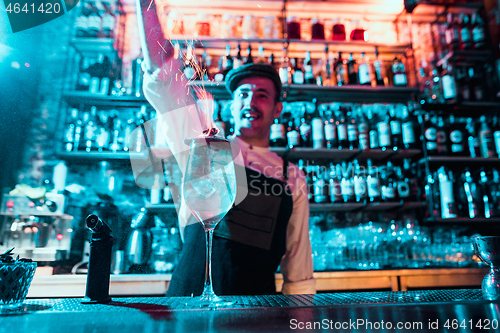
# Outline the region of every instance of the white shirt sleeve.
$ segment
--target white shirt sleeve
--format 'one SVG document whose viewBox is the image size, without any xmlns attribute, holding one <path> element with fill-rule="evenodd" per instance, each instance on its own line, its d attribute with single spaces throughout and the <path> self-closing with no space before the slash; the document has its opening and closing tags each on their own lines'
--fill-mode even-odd
<svg viewBox="0 0 500 333">
<path fill-rule="evenodd" d="M 316 293 L 316 281 L 313 276 L 313 268 L 311 248 L 309 236 L 309 205 L 307 195 L 307 185 L 302 174 L 293 180 L 296 183 L 291 186 L 293 193 L 293 210 L 288 225 L 287 232 L 286 253 L 282 259 L 280 267 L 283 274 L 284 280 L 282 291 L 283 294 L 312 294 Z M 294 168 L 290 170 L 299 170 Z"/>
</svg>

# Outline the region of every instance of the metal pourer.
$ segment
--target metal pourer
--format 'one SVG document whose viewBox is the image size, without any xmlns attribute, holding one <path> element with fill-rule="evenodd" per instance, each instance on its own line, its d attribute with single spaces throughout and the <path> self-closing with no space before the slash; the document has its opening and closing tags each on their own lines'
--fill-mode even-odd
<svg viewBox="0 0 500 333">
<path fill-rule="evenodd" d="M 90 249 L 86 287 L 86 293 L 84 299 L 80 302 L 84 304 L 105 303 L 111 301 L 109 294 L 110 275 L 113 239 L 111 235 L 111 230 L 108 225 L 101 220 L 98 216 L 93 214 L 86 217 L 86 225 L 91 231 Z"/>
</svg>

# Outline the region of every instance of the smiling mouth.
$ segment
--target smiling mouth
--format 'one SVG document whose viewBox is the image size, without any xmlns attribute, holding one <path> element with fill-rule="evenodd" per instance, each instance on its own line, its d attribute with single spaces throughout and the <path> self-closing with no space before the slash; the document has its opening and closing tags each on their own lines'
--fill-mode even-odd
<svg viewBox="0 0 500 333">
<path fill-rule="evenodd" d="M 250 121 L 256 120 L 261 118 L 260 112 L 254 111 L 248 110 L 250 111 L 244 111 L 241 116 L 241 119 L 247 119 Z"/>
</svg>

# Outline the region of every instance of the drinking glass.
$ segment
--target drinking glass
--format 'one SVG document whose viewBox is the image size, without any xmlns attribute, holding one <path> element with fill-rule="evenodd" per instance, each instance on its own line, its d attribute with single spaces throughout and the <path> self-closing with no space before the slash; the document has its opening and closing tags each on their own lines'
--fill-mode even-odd
<svg viewBox="0 0 500 333">
<path fill-rule="evenodd" d="M 206 245 L 205 279 L 203 292 L 201 296 L 190 301 L 188 305 L 195 307 L 217 307 L 229 305 L 233 303 L 226 301 L 214 293 L 212 285 L 211 266 L 211 259 L 213 232 L 215 227 L 231 208 L 234 202 L 236 194 L 236 178 L 231 147 L 227 139 L 209 134 L 190 139 L 190 146 L 186 169 L 182 183 L 183 199 L 195 217 L 202 225 L 205 231 Z"/>
</svg>

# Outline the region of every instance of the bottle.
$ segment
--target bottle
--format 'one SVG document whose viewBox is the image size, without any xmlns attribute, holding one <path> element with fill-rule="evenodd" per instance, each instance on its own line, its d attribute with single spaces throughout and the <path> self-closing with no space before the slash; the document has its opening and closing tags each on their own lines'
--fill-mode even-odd
<svg viewBox="0 0 500 333">
<path fill-rule="evenodd" d="M 123 138 L 119 135 L 125 130 L 122 128 L 122 124 L 121 120 L 114 117 L 111 123 L 113 124 L 113 128 L 111 136 L 111 142 L 109 148 L 110 151 L 115 152 L 119 151 L 125 148 L 121 145 L 123 145 Z"/>
<path fill-rule="evenodd" d="M 459 13 L 459 34 L 460 50 L 468 50 L 472 48 L 472 35 L 469 16 L 465 13 L 461 13 L 460 15 Z"/>
<path fill-rule="evenodd" d="M 249 44 L 247 50 L 247 58 L 245 60 L 244 64 L 249 64 L 254 63 L 253 57 L 252 55 L 252 51 L 251 44 Z"/>
<path fill-rule="evenodd" d="M 452 75 L 451 76 L 452 71 L 451 64 L 450 66 L 447 62 L 443 62 L 443 69 L 441 78 L 442 86 L 443 97 L 444 97 L 446 103 L 451 104 L 455 103 L 456 101 L 457 94 L 456 93 L 457 90 L 455 81 Z"/>
<path fill-rule="evenodd" d="M 354 20 L 353 19 L 352 24 L 354 27 L 350 34 L 350 40 L 353 41 L 366 41 L 366 31 L 363 29 L 359 20 Z"/>
<path fill-rule="evenodd" d="M 375 59 L 373 63 L 374 70 L 374 74 L 373 76 L 374 80 L 372 82 L 372 86 L 384 86 L 385 84 L 385 68 L 382 60 L 379 55 L 378 47 L 376 45 L 375 50 Z"/>
<path fill-rule="evenodd" d="M 349 144 L 347 126 L 344 113 L 343 114 L 343 110 L 340 110 L 337 117 L 336 124 L 337 129 L 338 133 L 338 149 L 347 149 L 349 146 Z"/>
<path fill-rule="evenodd" d="M 197 70 L 196 80 L 208 81 L 210 77 L 210 70 L 212 59 L 210 55 L 208 54 L 206 50 L 204 50 L 201 56 L 201 62 L 200 60 L 199 70 Z"/>
<path fill-rule="evenodd" d="M 412 166 L 411 159 L 408 158 L 403 160 L 403 174 L 404 180 L 409 186 L 409 195 L 407 199 L 410 201 L 417 201 L 419 197 L 420 192 L 420 188 L 417 177 Z"/>
<path fill-rule="evenodd" d="M 343 200 L 344 203 L 353 202 L 355 201 L 354 190 L 354 186 L 352 176 L 352 162 L 347 163 L 346 161 L 343 161 L 341 167 L 342 172 L 341 187 L 341 192 Z"/>
<path fill-rule="evenodd" d="M 447 126 L 442 116 L 437 116 L 436 132 L 437 154 L 440 155 L 447 155 L 448 153 L 448 135 L 449 131 Z"/>
<path fill-rule="evenodd" d="M 75 133 L 77 125 L 79 109 L 74 108 L 72 109 L 71 110 L 71 115 L 65 130 L 64 137 L 64 151 L 69 152 L 73 151 L 75 148 Z"/>
<path fill-rule="evenodd" d="M 480 71 L 476 71 L 476 69 L 472 66 L 471 65 L 468 69 L 469 80 L 470 100 L 473 101 L 481 101 L 485 99 L 485 94 L 484 79 L 480 73 L 482 72 Z"/>
<path fill-rule="evenodd" d="M 398 150 L 402 148 L 403 147 L 402 128 L 401 122 L 399 118 L 396 114 L 396 108 L 392 105 L 389 110 L 389 120 L 391 135 L 390 133 L 391 141 L 391 145 L 393 148 L 393 150 Z"/>
<path fill-rule="evenodd" d="M 95 38 L 98 37 L 101 26 L 101 18 L 98 14 L 97 11 L 97 7 L 96 9 L 95 7 L 91 9 L 87 19 L 87 36 L 91 38 Z"/>
<path fill-rule="evenodd" d="M 491 173 L 491 177 L 492 181 L 490 184 L 492 199 L 492 205 L 495 218 L 496 217 L 500 216 L 500 174 L 496 168 L 492 168 Z"/>
<path fill-rule="evenodd" d="M 226 49 L 224 57 L 224 61 L 222 77 L 219 77 L 221 83 L 225 78 L 228 72 L 232 69 L 233 69 L 234 63 L 233 58 L 230 53 L 231 51 L 230 45 L 228 44 L 226 45 Z M 216 79 L 216 81 L 220 81 L 218 80 Z"/>
<path fill-rule="evenodd" d="M 367 186 L 366 177 L 364 169 L 361 168 L 358 162 L 359 161 L 355 159 L 353 162 L 354 168 L 354 175 L 353 180 L 355 200 L 357 202 L 363 202 L 367 197 Z"/>
<path fill-rule="evenodd" d="M 238 44 L 236 48 L 237 55 L 236 56 L 233 60 L 233 68 L 236 69 L 242 66 L 243 64 L 243 60 L 241 54 L 241 46 Z"/>
<path fill-rule="evenodd" d="M 315 106 L 315 108 L 314 112 L 312 116 L 312 145 L 314 149 L 324 148 L 324 142 L 325 138 L 324 131 L 324 124 L 323 120 L 320 115 L 319 110 L 319 105 L 317 99 L 313 99 L 313 102 Z"/>
<path fill-rule="evenodd" d="M 332 40 L 337 41 L 346 41 L 346 32 L 345 27 L 340 21 L 340 19 L 336 18 L 338 19 L 334 19 L 334 24 L 332 28 Z"/>
<path fill-rule="evenodd" d="M 359 144 L 358 145 L 358 149 L 363 150 L 371 149 L 370 148 L 369 127 L 368 120 L 364 113 L 359 108 L 358 110 L 358 140 Z"/>
<path fill-rule="evenodd" d="M 395 56 L 393 63 L 392 62 L 393 82 L 394 86 L 401 87 L 403 87 L 407 85 L 407 79 L 405 71 L 405 66 L 403 62 Z"/>
<path fill-rule="evenodd" d="M 302 109 L 303 107 L 303 117 L 301 118 L 301 122 L 299 126 L 300 135 L 302 147 L 312 147 L 312 134 L 311 115 L 312 114 L 308 113 L 306 108 L 303 104 Z"/>
<path fill-rule="evenodd" d="M 298 167 L 300 171 L 304 174 L 306 182 L 307 190 L 307 197 L 309 202 L 313 202 L 313 195 L 314 191 L 312 179 L 312 166 L 308 164 L 309 165 L 304 165 L 304 162 L 301 158 L 298 162 Z"/>
<path fill-rule="evenodd" d="M 395 172 L 395 176 L 397 185 L 397 197 L 402 200 L 407 201 L 409 200 L 410 196 L 410 192 L 411 190 L 408 178 L 404 177 L 402 168 L 399 166 L 395 166 L 394 168 Z"/>
<path fill-rule="evenodd" d="M 438 151 L 437 142 L 436 116 L 429 114 L 425 114 L 424 119 L 424 136 L 425 148 L 429 155 L 436 155 Z"/>
<path fill-rule="evenodd" d="M 343 202 L 343 200 L 341 188 L 341 178 L 342 180 L 340 169 L 340 165 L 335 165 L 332 163 L 330 163 L 329 170 L 329 182 L 330 198 L 330 202 L 334 203 L 337 202 Z"/>
<path fill-rule="evenodd" d="M 295 84 L 304 84 L 304 73 L 300 65 L 299 66 L 299 62 L 298 58 L 294 58 L 293 60 L 292 58 L 292 63 L 293 67 L 292 71 L 293 71 L 292 78 L 293 80 L 291 81 Z"/>
<path fill-rule="evenodd" d="M 395 175 L 395 171 L 392 162 L 388 161 L 387 164 L 386 171 L 387 177 L 386 186 L 382 186 L 382 196 L 383 200 L 388 201 L 395 201 L 398 199 L 397 184 L 397 179 Z"/>
<path fill-rule="evenodd" d="M 370 149 L 376 149 L 380 148 L 379 143 L 379 138 L 377 126 L 378 120 L 379 122 L 377 113 L 375 113 L 373 107 L 368 108 L 368 119 L 369 133 L 369 137 Z"/>
<path fill-rule="evenodd" d="M 325 46 L 324 61 L 324 67 L 322 71 L 323 75 L 323 85 L 326 86 L 332 86 L 336 85 L 332 71 L 332 64 L 334 64 L 333 57 L 332 55 L 331 57 L 328 51 L 328 45 Z"/>
<path fill-rule="evenodd" d="M 317 203 L 323 203 L 327 202 L 329 193 L 328 184 L 325 179 L 325 175 L 326 171 L 323 167 L 319 168 L 321 167 L 317 165 L 315 167 L 315 171 L 313 175 L 314 197 L 314 202 Z"/>
<path fill-rule="evenodd" d="M 82 8 L 80 15 L 76 18 L 75 23 L 75 33 L 76 37 L 90 37 L 87 35 L 88 25 L 88 17 L 90 13 L 89 6 L 88 8 L 85 4 Z"/>
<path fill-rule="evenodd" d="M 448 139 L 449 145 L 449 151 L 451 155 L 457 156 L 461 156 L 465 155 L 465 151 L 464 142 L 465 135 L 463 126 L 461 124 L 457 123 L 453 114 L 450 114 L 449 119 L 449 129 L 448 133 L 449 133 Z"/>
<path fill-rule="evenodd" d="M 417 120 L 413 118 L 411 113 L 408 107 L 403 106 L 402 110 L 402 141 L 404 149 L 417 149 L 418 145 L 417 140 L 419 131 L 418 130 L 418 125 Z"/>
<path fill-rule="evenodd" d="M 468 118 L 466 127 L 467 133 L 467 141 L 468 149 L 470 157 L 475 158 L 481 156 L 479 140 L 475 127 L 476 127 L 473 119 L 472 118 Z"/>
<path fill-rule="evenodd" d="M 493 136 L 495 147 L 496 154 L 499 159 L 500 157 L 500 117 L 496 116 L 494 116 L 493 119 Z"/>
<path fill-rule="evenodd" d="M 456 73 L 456 83 L 458 84 L 459 90 L 459 97 L 461 101 L 471 101 L 470 80 L 467 67 L 463 66 L 461 66 L 457 68 Z"/>
<path fill-rule="evenodd" d="M 447 22 L 447 26 L 445 35 L 446 37 L 446 42 L 448 46 L 450 51 L 452 51 L 459 50 L 460 38 L 460 34 L 459 27 L 457 23 L 456 14 L 454 14 L 450 12 L 451 13 L 448 13 L 446 18 Z"/>
<path fill-rule="evenodd" d="M 293 119 L 288 120 L 287 137 L 288 148 L 291 149 L 300 146 L 300 134 L 298 126 L 296 126 Z"/>
<path fill-rule="evenodd" d="M 358 84 L 358 80 L 357 67 L 356 61 L 353 57 L 353 53 L 350 53 L 347 64 L 348 84 L 350 85 L 354 85 Z"/>
<path fill-rule="evenodd" d="M 472 35 L 472 44 L 474 49 L 477 50 L 483 50 L 486 46 L 486 37 L 485 33 L 484 22 L 480 14 L 481 13 L 473 13 L 471 17 Z"/>
<path fill-rule="evenodd" d="M 108 113 L 102 112 L 98 118 L 98 128 L 96 132 L 96 141 L 97 151 L 101 152 L 109 150 L 111 135 L 111 129 L 112 123 Z"/>
<path fill-rule="evenodd" d="M 218 135 L 226 139 L 225 124 L 222 118 L 222 111 L 220 106 L 218 102 L 217 104 L 219 105 L 218 108 L 216 119 L 215 118 L 214 123 L 216 127 L 219 131 L 219 133 Z"/>
<path fill-rule="evenodd" d="M 377 167 L 373 166 L 371 159 L 367 159 L 367 170 L 368 174 L 366 179 L 367 185 L 367 192 L 368 198 L 370 202 L 377 202 L 381 200 L 380 180 L 378 171 Z"/>
<path fill-rule="evenodd" d="M 453 186 L 453 181 L 451 176 L 451 172 L 447 170 L 444 166 L 443 166 L 438 169 L 439 188 L 440 192 L 441 218 L 446 219 L 453 218 L 457 217 L 456 210 L 456 206 L 454 197 Z"/>
<path fill-rule="evenodd" d="M 284 56 L 278 71 L 282 84 L 288 84 L 292 82 L 293 82 L 291 63 L 290 59 L 287 55 L 286 56 L 287 52 L 285 48 L 283 51 Z M 271 65 L 272 65 L 274 61 L 274 57 L 272 53 L 269 59 Z"/>
<path fill-rule="evenodd" d="M 486 158 L 495 157 L 495 148 L 494 143 L 493 134 L 486 120 L 486 116 L 482 115 L 479 120 L 480 124 L 479 134 L 478 136 L 480 148 L 481 157 Z"/>
<path fill-rule="evenodd" d="M 391 144 L 390 122 L 390 117 L 389 115 L 386 111 L 385 114 L 376 125 L 378 133 L 379 143 L 379 147 L 383 150 L 385 150 L 389 148 Z"/>
<path fill-rule="evenodd" d="M 306 51 L 306 53 L 303 65 L 304 71 L 304 83 L 309 84 L 314 84 L 316 83 L 316 79 L 313 70 L 313 65 L 312 63 L 310 51 Z"/>
<path fill-rule="evenodd" d="M 258 48 L 258 52 L 257 63 L 266 63 L 266 60 L 264 54 L 264 50 L 263 45 L 259 44 Z M 273 66 L 274 68 L 274 63 Z M 273 57 L 274 59 L 274 56 Z"/>
<path fill-rule="evenodd" d="M 270 146 L 273 147 L 285 147 L 286 145 L 286 138 L 284 124 L 280 123 L 279 119 L 275 119 L 273 124 L 271 125 L 270 136 Z"/>
<path fill-rule="evenodd" d="M 194 53 L 193 46 L 189 43 L 186 47 L 186 51 L 185 55 L 183 72 L 186 79 L 186 80 L 191 81 L 195 80 L 197 77 L 196 78 L 197 73 L 196 68 L 196 61 Z"/>
<path fill-rule="evenodd" d="M 350 108 L 347 112 L 346 116 L 347 130 L 347 134 L 349 145 L 349 150 L 358 149 L 359 140 L 358 135 L 358 128 L 355 117 L 354 118 L 353 113 L 351 109 Z"/>
<path fill-rule="evenodd" d="M 389 185 L 387 169 L 387 166 L 382 165 L 378 167 L 379 172 L 381 200 L 384 201 L 389 201 L 392 193 L 392 197 L 394 196 L 394 192 L 393 194 L 389 189 L 388 191 Z"/>
<path fill-rule="evenodd" d="M 473 179 L 470 170 L 466 167 L 463 177 L 463 184 L 466 197 L 467 201 L 467 212 L 469 218 L 478 218 L 479 214 L 478 189 L 476 184 Z"/>
<path fill-rule="evenodd" d="M 479 183 L 480 191 L 482 198 L 483 214 L 485 218 L 490 218 L 496 215 L 494 211 L 498 207 L 495 207 L 495 203 L 492 196 L 491 189 L 487 175 L 485 170 L 483 168 L 480 172 L 480 178 Z"/>
<path fill-rule="evenodd" d="M 325 140 L 325 144 L 326 148 L 330 149 L 338 147 L 337 130 L 334 117 L 333 118 L 333 113 L 329 108 L 328 115 L 328 119 L 324 121 Z"/>
<path fill-rule="evenodd" d="M 90 62 L 89 58 L 84 56 L 80 59 L 79 70 L 75 89 L 81 91 L 89 91 L 90 83 L 91 76 L 89 71 L 90 67 Z"/>
<path fill-rule="evenodd" d="M 342 58 L 342 54 L 340 51 L 338 54 L 338 58 L 334 66 L 335 71 L 335 75 L 337 83 L 338 86 L 342 86 L 347 84 L 347 73 L 345 64 L 343 59 Z"/>
<path fill-rule="evenodd" d="M 371 85 L 371 79 L 372 75 L 371 70 L 371 66 L 368 60 L 365 56 L 365 55 L 364 51 L 363 53 L 362 51 L 360 61 L 358 68 L 358 72 L 359 84 L 362 85 Z"/>
</svg>

